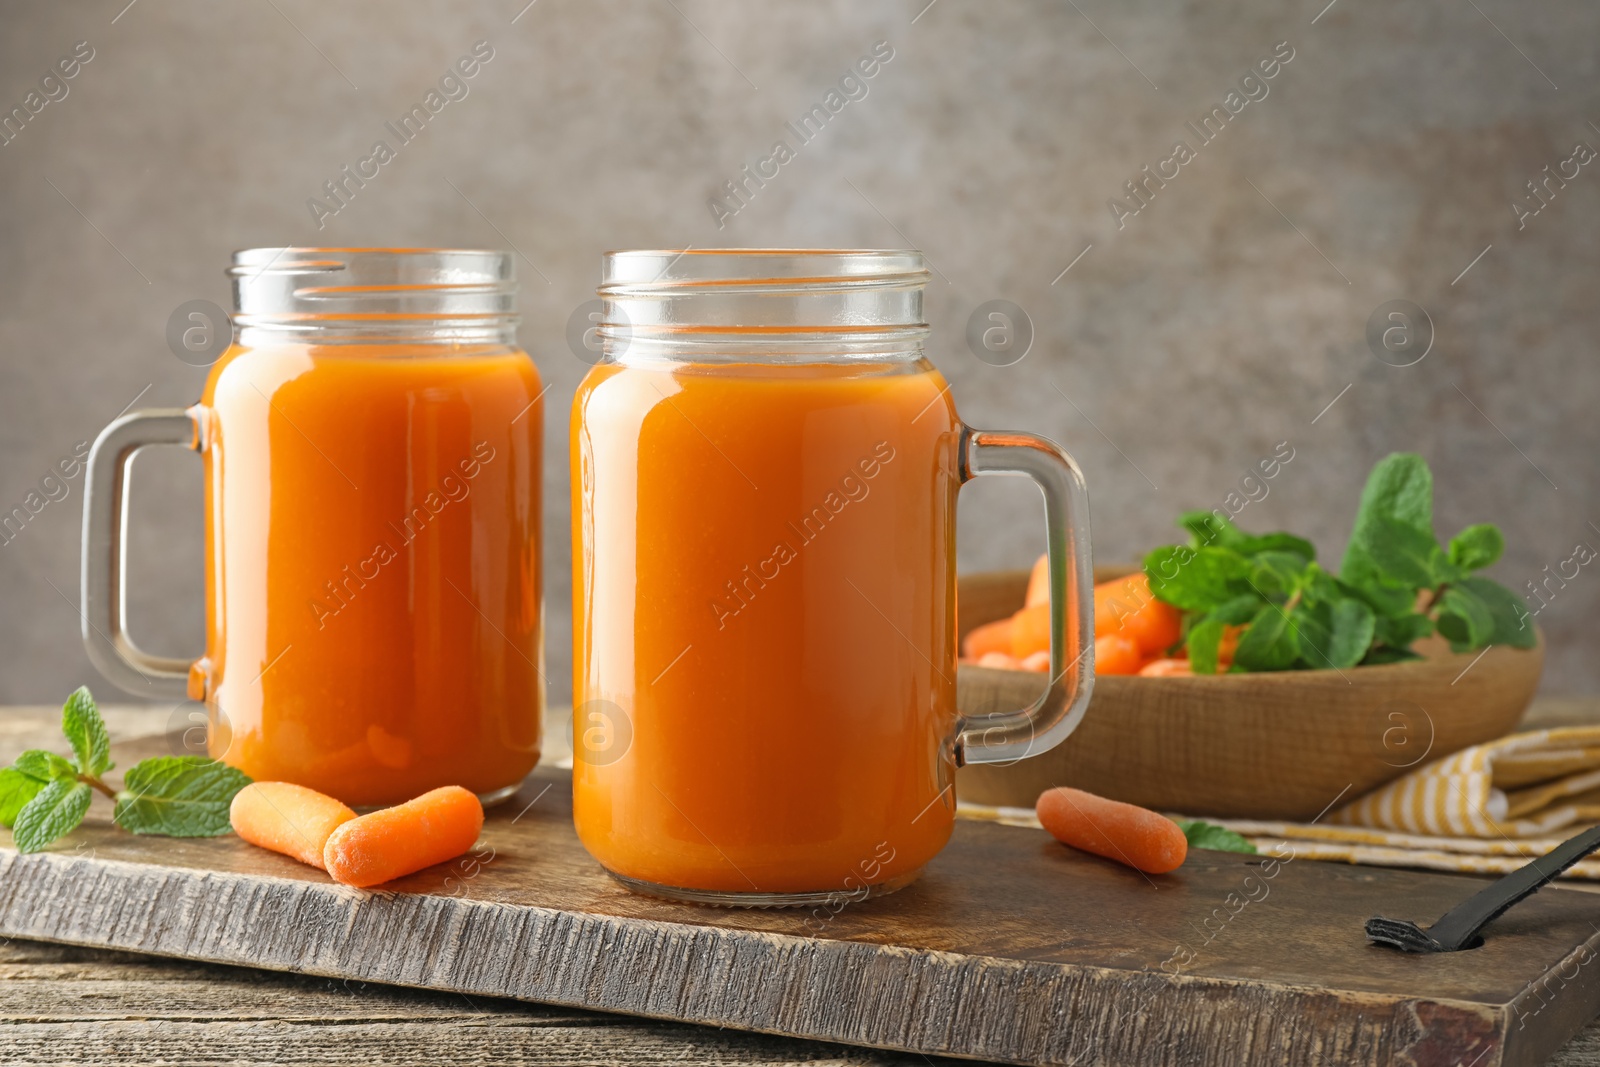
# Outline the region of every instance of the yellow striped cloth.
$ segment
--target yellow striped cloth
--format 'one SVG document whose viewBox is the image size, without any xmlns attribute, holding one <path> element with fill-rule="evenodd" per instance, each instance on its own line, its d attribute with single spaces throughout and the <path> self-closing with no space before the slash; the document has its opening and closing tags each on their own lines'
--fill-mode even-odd
<svg viewBox="0 0 1600 1067">
<path fill-rule="evenodd" d="M 1263 851 L 1291 849 L 1296 857 L 1374 865 L 1497 874 L 1509 872 L 1551 849 L 1581 829 L 1600 822 L 1600 727 L 1569 727 L 1518 734 L 1463 750 L 1417 769 L 1329 814 L 1324 822 L 1314 824 L 1248 820 L 1210 819 L 1243 835 Z M 962 803 L 961 816 L 1019 825 L 1040 825 L 1030 809 L 988 807 Z M 1600 881 L 1600 856 L 1579 862 L 1563 877 Z"/>
<path fill-rule="evenodd" d="M 1600 821 L 1600 727 L 1568 727 L 1513 735 L 1461 751 L 1424 766 L 1330 814 L 1330 824 L 1363 826 L 1436 836 L 1486 838 L 1530 838 Z"/>
</svg>

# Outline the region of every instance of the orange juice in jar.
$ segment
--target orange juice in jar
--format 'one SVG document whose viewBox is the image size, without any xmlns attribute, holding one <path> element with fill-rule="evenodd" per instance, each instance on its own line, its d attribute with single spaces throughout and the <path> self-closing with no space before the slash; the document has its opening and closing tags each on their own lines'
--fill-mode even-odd
<svg viewBox="0 0 1600 1067">
<path fill-rule="evenodd" d="M 717 904 L 801 905 L 890 891 L 912 881 L 952 833 L 954 768 L 962 761 L 1013 759 L 1051 747 L 1077 723 L 1091 682 L 1088 554 L 1080 478 L 1060 449 L 1033 435 L 976 433 L 961 424 L 944 380 L 922 354 L 922 257 L 911 252 L 615 252 L 606 257 L 604 359 L 577 390 L 572 419 L 575 653 L 574 812 L 580 839 L 605 868 L 634 890 Z M 956 712 L 955 504 L 963 480 L 989 469 L 1032 474 L 1045 491 L 1056 589 L 1052 687 L 1035 707 L 973 723 Z"/>
<path fill-rule="evenodd" d="M 510 794 L 538 759 L 542 719 L 540 525 L 543 386 L 531 360 L 515 346 L 511 259 L 502 253 L 434 250 L 263 249 L 235 256 L 238 337 L 212 368 L 199 403 L 188 411 L 135 413 L 109 426 L 91 456 L 90 529 L 112 542 L 86 560 L 92 570 L 116 571 L 114 516 L 93 513 L 121 490 L 124 459 L 144 443 L 185 443 L 201 450 L 206 474 L 207 654 L 194 664 L 157 660 L 126 643 L 90 650 L 112 678 L 137 690 L 183 685 L 210 710 L 209 752 L 259 779 L 297 782 L 362 807 L 400 802 L 443 784 L 460 784 L 490 801 Z M 120 607 L 107 612 L 110 632 L 120 629 Z"/>
</svg>

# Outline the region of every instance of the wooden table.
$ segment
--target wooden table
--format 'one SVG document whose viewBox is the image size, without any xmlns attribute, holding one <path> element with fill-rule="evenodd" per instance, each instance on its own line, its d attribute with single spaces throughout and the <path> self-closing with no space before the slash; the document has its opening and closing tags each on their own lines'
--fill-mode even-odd
<svg viewBox="0 0 1600 1067">
<path fill-rule="evenodd" d="M 174 1064 L 413 1064 L 439 1067 L 460 1064 L 933 1064 L 928 1058 L 506 1001 L 202 964 L 22 941 L 0 943 L 0 1063 L 114 1064 L 160 1062 Z M 24 748 L 58 744 L 59 708 L 0 708 L 0 761 L 8 761 Z M 1537 703 L 1525 724 L 1531 727 L 1600 721 L 1600 699 Z M 135 737 L 168 730 L 168 709 L 110 708 L 105 713 L 114 738 Z M 1582 1032 L 1551 1061 L 1559 1067 L 1600 1067 L 1599 1023 Z"/>
</svg>

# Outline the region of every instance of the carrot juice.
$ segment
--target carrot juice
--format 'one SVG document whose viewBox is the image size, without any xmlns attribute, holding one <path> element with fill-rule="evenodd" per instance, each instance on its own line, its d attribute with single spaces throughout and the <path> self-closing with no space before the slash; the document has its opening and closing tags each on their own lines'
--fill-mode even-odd
<svg viewBox="0 0 1600 1067">
<path fill-rule="evenodd" d="M 230 349 L 213 368 L 196 414 L 206 470 L 207 655 L 192 672 L 191 696 L 203 688 L 212 710 L 211 752 L 257 779 L 297 782 L 357 806 L 393 804 L 442 785 L 460 785 L 489 799 L 512 790 L 538 759 L 543 696 L 541 673 L 540 488 L 543 415 L 540 378 L 527 354 L 505 345 L 283 343 Z"/>
<path fill-rule="evenodd" d="M 646 361 L 600 364 L 576 393 L 572 418 L 575 653 L 574 810 L 579 837 L 601 865 L 638 885 L 730 894 L 842 893 L 904 884 L 946 843 L 954 815 L 952 739 L 955 727 L 954 523 L 961 429 L 941 375 L 919 359 L 831 363 Z"/>
</svg>

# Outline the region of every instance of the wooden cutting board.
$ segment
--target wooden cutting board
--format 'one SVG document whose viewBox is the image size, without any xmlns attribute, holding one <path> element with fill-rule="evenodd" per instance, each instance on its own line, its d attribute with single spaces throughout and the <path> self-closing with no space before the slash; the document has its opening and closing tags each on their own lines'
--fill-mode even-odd
<svg viewBox="0 0 1600 1067">
<path fill-rule="evenodd" d="M 512 800 L 491 812 L 477 855 L 412 876 L 376 894 L 332 885 L 321 873 L 232 839 L 178 840 L 133 837 L 110 826 L 100 804 L 82 829 L 46 853 L 24 856 L 0 848 L 0 934 L 370 981 L 500 996 L 878 1047 L 1033 1064 L 1183 1064 L 1203 1067 L 1394 1064 L 1481 1067 L 1542 1062 L 1600 1011 L 1600 901 L 1590 894 L 1548 888 L 1496 922 L 1480 950 L 1421 958 L 1367 945 L 1361 924 L 1373 914 L 1430 921 L 1484 883 L 1478 878 L 1200 852 L 1175 874 L 1153 878 L 1064 848 L 1037 831 L 966 821 L 918 883 L 890 897 L 812 914 L 706 909 L 636 897 L 612 882 L 584 852 L 571 827 L 568 778 L 542 769 Z M 168 748 L 159 742 L 121 748 L 119 764 Z"/>
</svg>

